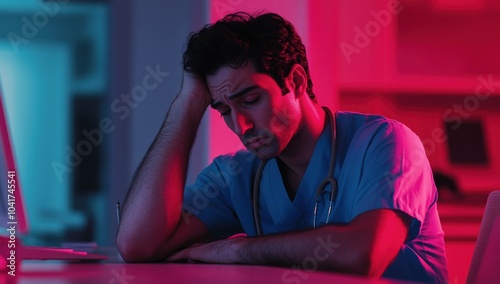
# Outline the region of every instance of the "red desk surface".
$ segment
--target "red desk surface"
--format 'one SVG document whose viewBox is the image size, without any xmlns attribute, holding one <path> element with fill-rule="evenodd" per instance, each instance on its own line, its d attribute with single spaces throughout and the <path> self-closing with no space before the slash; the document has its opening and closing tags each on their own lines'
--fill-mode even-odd
<svg viewBox="0 0 500 284">
<path fill-rule="evenodd" d="M 94 284 L 103 283 L 115 284 L 142 283 L 210 283 L 218 284 L 233 283 L 241 284 L 252 283 L 313 283 L 317 284 L 324 283 L 408 283 L 388 280 L 371 280 L 360 277 L 336 273 L 296 270 L 289 268 L 284 268 L 261 266 L 238 265 L 200 264 L 158 263 L 150 264 L 104 263 L 77 263 L 46 261 L 26 261 L 21 264 L 20 271 L 16 271 L 16 277 L 4 273 L 0 275 L 0 283 L 49 283 L 53 284 L 72 283 Z"/>
</svg>

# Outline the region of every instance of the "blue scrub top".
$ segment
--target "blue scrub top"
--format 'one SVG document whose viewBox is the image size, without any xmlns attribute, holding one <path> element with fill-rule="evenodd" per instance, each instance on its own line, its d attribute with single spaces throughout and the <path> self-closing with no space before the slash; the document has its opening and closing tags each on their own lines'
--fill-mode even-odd
<svg viewBox="0 0 500 284">
<path fill-rule="evenodd" d="M 338 183 L 338 191 L 328 223 L 349 223 L 358 215 L 370 210 L 383 208 L 401 210 L 413 218 L 407 239 L 396 258 L 384 273 L 385 277 L 437 283 L 445 283 L 448 277 L 443 235 L 436 205 L 437 193 L 428 161 L 420 139 L 402 123 L 379 116 L 347 112 L 337 112 L 337 146 L 334 176 Z M 195 183 L 185 188 L 184 209 L 198 217 L 207 226 L 213 241 L 243 232 L 250 236 L 256 236 L 253 214 L 251 194 L 256 172 L 260 161 L 246 149 L 232 154 L 217 157 L 198 177 Z M 283 184 L 276 160 L 272 159 L 265 166 L 260 184 L 259 210 L 263 234 L 270 234 L 312 228 L 314 220 L 313 216 L 317 187 L 328 174 L 331 149 L 331 127 L 327 125 L 318 140 L 308 166 L 293 201 L 289 197 Z M 316 223 L 322 225 L 326 223 L 331 187 L 327 186 L 320 196 Z"/>
</svg>

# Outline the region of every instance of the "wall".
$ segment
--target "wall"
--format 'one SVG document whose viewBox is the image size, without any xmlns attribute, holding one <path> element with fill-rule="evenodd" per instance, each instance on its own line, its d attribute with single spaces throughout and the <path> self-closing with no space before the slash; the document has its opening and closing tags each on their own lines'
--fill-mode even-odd
<svg viewBox="0 0 500 284">
<path fill-rule="evenodd" d="M 116 232 L 116 223 L 115 202 L 124 200 L 134 173 L 158 131 L 170 104 L 180 89 L 182 76 L 182 68 L 181 61 L 183 49 L 187 36 L 191 31 L 199 28 L 207 22 L 208 13 L 205 1 L 196 0 L 169 2 L 158 0 L 147 1 L 131 0 L 127 1 L 113 1 L 111 17 L 112 26 L 111 69 L 111 93 L 109 103 L 110 109 L 116 128 L 112 135 L 109 152 L 110 166 L 110 188 L 108 208 L 106 216 L 110 225 L 107 243 L 113 245 Z M 191 164 L 187 182 L 193 181 L 194 175 L 207 164 L 207 154 L 204 130 L 202 126 L 191 155 L 198 160 Z M 157 86 L 144 94 L 140 92 L 144 77 L 150 73 L 150 69 L 159 70 L 160 74 Z M 134 92 L 136 96 L 129 99 L 129 103 L 122 101 L 122 95 L 130 95 Z"/>
<path fill-rule="evenodd" d="M 454 177 L 463 194 L 461 198 L 441 190 L 438 208 L 444 233 L 448 260 L 450 283 L 465 283 L 485 205 L 487 193 L 500 188 L 500 149 L 500 135 L 498 131 L 500 120 L 500 81 L 498 44 L 500 40 L 498 29 L 500 22 L 500 1 L 493 0 L 475 1 L 461 1 L 413 0 L 389 1 L 369 0 L 357 1 L 355 6 L 348 0 L 340 2 L 340 63 L 339 101 L 341 109 L 370 113 L 378 113 L 405 123 L 418 135 L 423 142 L 432 167 Z M 483 124 L 489 161 L 488 165 L 458 165 L 450 163 L 446 136 L 444 132 L 444 121 L 450 121 L 456 125 L 468 119 L 481 120 Z M 465 136 L 460 138 L 471 148 L 476 147 L 468 142 L 470 137 Z"/>
<path fill-rule="evenodd" d="M 426 147 L 428 157 L 433 168 L 444 172 L 456 178 L 463 191 L 489 191 L 500 188 L 500 154 L 497 148 L 500 138 L 496 130 L 500 116 L 500 96 L 498 64 L 500 57 L 496 51 L 500 37 L 493 29 L 499 25 L 500 5 L 499 1 L 478 1 L 483 4 L 465 8 L 452 4 L 436 7 L 433 1 L 396 1 L 399 13 L 388 13 L 385 1 L 364 1 L 361 10 L 349 6 L 344 10 L 349 19 L 341 22 L 342 41 L 353 45 L 353 51 L 341 63 L 341 108 L 356 111 L 379 113 L 404 122 L 418 134 Z M 489 165 L 452 164 L 449 159 L 447 135 L 441 135 L 445 120 L 457 126 L 468 119 L 482 120 L 484 128 Z"/>
</svg>

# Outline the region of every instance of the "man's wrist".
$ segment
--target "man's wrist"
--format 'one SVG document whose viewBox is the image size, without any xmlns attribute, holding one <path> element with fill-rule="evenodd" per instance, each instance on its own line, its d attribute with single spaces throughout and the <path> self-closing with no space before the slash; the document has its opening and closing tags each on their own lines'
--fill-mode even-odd
<svg viewBox="0 0 500 284">
<path fill-rule="evenodd" d="M 202 91 L 198 91 L 194 90 L 190 91 L 185 91 L 181 90 L 175 99 L 174 103 L 182 105 L 184 108 L 188 108 L 190 111 L 194 111 L 199 112 L 203 114 L 211 103 L 211 99 L 209 96 L 207 99 L 207 95 L 202 93 Z"/>
</svg>

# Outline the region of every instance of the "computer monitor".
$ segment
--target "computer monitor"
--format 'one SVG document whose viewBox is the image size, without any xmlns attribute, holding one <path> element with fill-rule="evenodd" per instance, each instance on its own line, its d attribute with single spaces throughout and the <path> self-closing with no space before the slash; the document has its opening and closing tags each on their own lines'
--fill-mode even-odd
<svg viewBox="0 0 500 284">
<path fill-rule="evenodd" d="M 0 86 L 0 170 L 0 228 L 15 228 L 16 233 L 26 234 L 28 228 L 26 214 L 24 207 L 24 202 L 21 187 L 19 180 L 19 174 L 16 167 L 14 154 L 10 136 L 7 114 L 6 111 L 2 91 Z M 3 234 L 8 234 L 8 230 L 1 230 Z"/>
<path fill-rule="evenodd" d="M 445 123 L 445 127 L 447 136 L 450 163 L 454 165 L 470 166 L 487 166 L 489 163 L 488 154 L 482 120 L 477 119 L 470 119 L 466 120 L 463 120 L 457 128 L 456 122 L 449 122 Z"/>
</svg>

